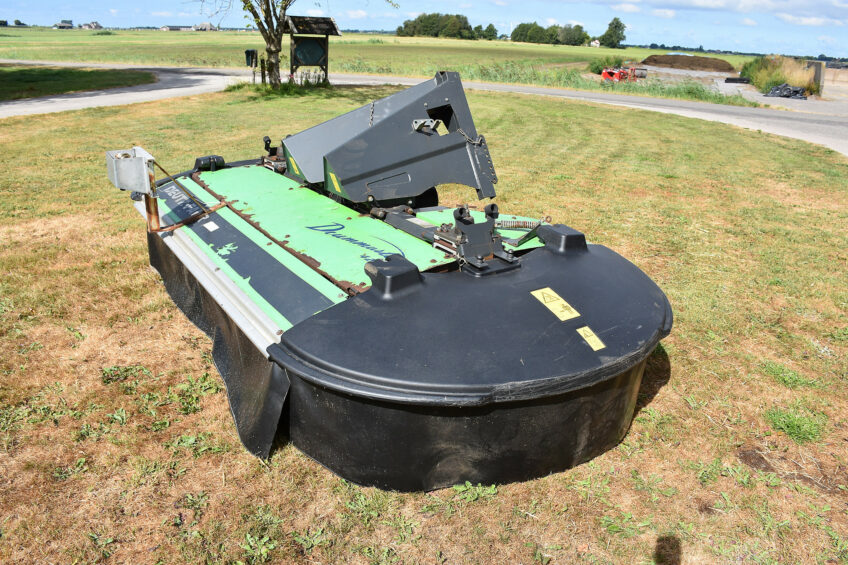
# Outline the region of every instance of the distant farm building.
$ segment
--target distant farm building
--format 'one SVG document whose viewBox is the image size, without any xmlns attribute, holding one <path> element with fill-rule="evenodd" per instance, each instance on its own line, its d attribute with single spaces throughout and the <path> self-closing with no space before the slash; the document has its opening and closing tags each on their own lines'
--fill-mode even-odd
<svg viewBox="0 0 848 565">
<path fill-rule="evenodd" d="M 81 24 L 80 27 L 81 29 L 92 30 L 100 30 L 103 28 L 102 27 L 97 21 L 93 21 L 93 22 Z"/>
<path fill-rule="evenodd" d="M 596 40 L 591 41 L 589 45 L 592 47 L 596 47 L 596 48 L 600 47 L 600 43 L 599 40 L 595 39 Z"/>
<path fill-rule="evenodd" d="M 180 25 L 168 25 L 160 27 L 160 31 L 215 31 L 218 29 L 214 25 L 209 22 L 203 22 L 205 23 L 197 24 L 192 26 Z"/>
<path fill-rule="evenodd" d="M 72 20 L 62 20 L 58 23 L 54 24 L 53 29 L 73 29 L 73 25 Z"/>
</svg>

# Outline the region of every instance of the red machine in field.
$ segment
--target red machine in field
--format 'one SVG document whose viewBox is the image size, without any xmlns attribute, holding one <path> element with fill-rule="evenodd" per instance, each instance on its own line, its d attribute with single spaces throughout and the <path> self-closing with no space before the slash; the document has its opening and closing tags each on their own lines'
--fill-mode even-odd
<svg viewBox="0 0 848 565">
<path fill-rule="evenodd" d="M 636 82 L 637 78 L 647 78 L 647 69 L 632 67 L 627 68 L 615 67 L 608 67 L 603 69 L 601 75 L 602 81 L 615 82 Z"/>
</svg>

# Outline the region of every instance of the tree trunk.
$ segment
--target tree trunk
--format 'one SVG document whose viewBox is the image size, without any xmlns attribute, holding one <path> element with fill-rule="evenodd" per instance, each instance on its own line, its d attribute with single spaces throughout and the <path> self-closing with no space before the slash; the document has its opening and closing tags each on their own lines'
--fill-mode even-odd
<svg viewBox="0 0 848 565">
<path fill-rule="evenodd" d="M 268 46 L 266 48 L 268 65 L 267 69 L 268 73 L 269 82 L 272 88 L 279 89 L 281 85 L 280 64 L 280 47 Z"/>
</svg>

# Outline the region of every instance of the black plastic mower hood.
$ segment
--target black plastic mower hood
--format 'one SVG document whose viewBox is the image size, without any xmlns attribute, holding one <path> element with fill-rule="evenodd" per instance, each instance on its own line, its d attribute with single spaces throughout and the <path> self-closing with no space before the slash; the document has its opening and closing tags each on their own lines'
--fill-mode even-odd
<svg viewBox="0 0 848 565">
<path fill-rule="evenodd" d="M 672 327 L 672 311 L 666 296 L 649 277 L 624 258 L 602 245 L 586 245 L 579 233 L 582 244 L 567 248 L 550 244 L 522 256 L 520 268 L 479 279 L 460 271 L 443 274 L 421 274 L 399 255 L 372 264 L 374 286 L 368 291 L 324 311 L 294 326 L 268 351 L 272 359 L 311 383 L 345 394 L 391 402 L 451 406 L 467 406 L 544 397 L 581 389 L 613 377 L 645 358 Z M 563 321 L 558 314 L 568 309 Z"/>
</svg>

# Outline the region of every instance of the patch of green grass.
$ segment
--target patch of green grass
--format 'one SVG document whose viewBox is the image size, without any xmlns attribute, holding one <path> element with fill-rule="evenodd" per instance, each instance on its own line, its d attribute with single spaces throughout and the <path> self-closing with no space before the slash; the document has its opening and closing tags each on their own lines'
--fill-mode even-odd
<svg viewBox="0 0 848 565">
<path fill-rule="evenodd" d="M 382 521 L 382 523 L 395 529 L 397 532 L 395 539 L 395 543 L 402 544 L 413 538 L 414 530 L 419 526 L 419 522 L 412 520 L 401 514 L 389 520 Z"/>
<path fill-rule="evenodd" d="M 165 443 L 165 446 L 171 448 L 176 454 L 186 449 L 196 458 L 209 454 L 223 453 L 229 450 L 228 446 L 216 443 L 212 441 L 212 434 L 208 432 L 204 432 L 197 434 L 185 434 L 175 437 L 170 441 Z"/>
<path fill-rule="evenodd" d="M 129 70 L 65 68 L 56 67 L 16 66 L 0 66 L 0 100 L 13 100 L 43 96 L 138 85 L 151 83 L 157 80 L 152 72 Z"/>
<path fill-rule="evenodd" d="M 642 491 L 648 493 L 652 502 L 656 502 L 660 500 L 659 494 L 665 497 L 672 497 L 679 491 L 673 487 L 663 487 L 663 478 L 657 475 L 651 475 L 644 477 L 635 469 L 631 471 L 631 478 L 634 484 L 634 488 L 638 491 Z"/>
<path fill-rule="evenodd" d="M 650 526 L 650 520 L 640 521 L 634 518 L 632 513 L 619 512 L 618 514 L 613 516 L 607 515 L 602 516 L 599 521 L 602 528 L 612 535 L 619 535 L 626 538 L 630 538 L 635 536 L 643 531 Z"/>
<path fill-rule="evenodd" d="M 220 392 L 223 388 L 219 383 L 217 378 L 211 377 L 209 373 L 204 373 L 197 380 L 189 376 L 187 380 L 173 389 L 169 390 L 169 399 L 178 402 L 180 412 L 186 415 L 195 413 L 200 411 L 200 401 L 202 397 Z"/>
<path fill-rule="evenodd" d="M 383 492 L 377 491 L 370 494 L 364 492 L 360 489 L 356 489 L 352 491 L 350 499 L 345 503 L 345 507 L 358 522 L 365 526 L 369 526 L 389 508 L 390 502 L 390 497 L 386 496 Z"/>
<path fill-rule="evenodd" d="M 88 537 L 98 552 L 100 557 L 107 560 L 112 554 L 112 549 L 109 547 L 117 541 L 113 537 L 102 534 L 99 534 L 95 532 L 89 532 Z"/>
<path fill-rule="evenodd" d="M 179 500 L 175 506 L 179 508 L 184 508 L 192 511 L 194 515 L 194 520 L 196 521 L 200 519 L 208 506 L 209 500 L 208 494 L 204 491 L 201 491 L 197 493 L 186 493 L 181 500 Z"/>
<path fill-rule="evenodd" d="M 308 554 L 317 547 L 328 544 L 323 528 L 319 528 L 315 530 L 307 529 L 301 532 L 291 532 L 291 535 L 294 541 L 301 546 L 302 551 L 306 554 Z"/>
<path fill-rule="evenodd" d="M 697 462 L 692 465 L 692 467 L 696 472 L 696 476 L 701 485 L 706 486 L 717 480 L 721 475 L 724 468 L 721 459 L 717 458 L 708 463 Z"/>
<path fill-rule="evenodd" d="M 271 551 L 276 548 L 276 543 L 272 541 L 266 536 L 260 538 L 253 536 L 246 532 L 244 542 L 239 545 L 244 551 L 244 556 L 249 564 L 262 563 L 269 561 L 271 557 Z"/>
<path fill-rule="evenodd" d="M 773 407 L 765 413 L 765 418 L 774 429 L 783 432 L 797 443 L 815 442 L 820 439 L 826 426 L 827 417 L 823 414 L 797 404 L 788 408 Z"/>
<path fill-rule="evenodd" d="M 448 496 L 444 498 L 432 493 L 429 494 L 429 500 L 420 510 L 426 513 L 437 512 L 441 512 L 446 515 L 450 515 L 469 504 L 492 499 L 497 495 L 497 489 L 496 485 L 484 486 L 480 484 L 474 485 L 466 480 L 466 483 L 453 486 Z"/>
<path fill-rule="evenodd" d="M 119 408 L 114 412 L 107 415 L 108 420 L 121 426 L 127 425 L 128 418 L 128 414 L 124 408 Z"/>
<path fill-rule="evenodd" d="M 87 461 L 84 457 L 76 460 L 75 464 L 65 467 L 57 467 L 53 472 L 54 478 L 61 481 L 88 471 Z"/>
<path fill-rule="evenodd" d="M 490 499 L 496 496 L 498 491 L 496 485 L 484 486 L 480 484 L 474 485 L 467 480 L 463 485 L 455 485 L 452 487 L 456 495 L 456 499 L 466 503 L 474 502 L 481 500 Z"/>
<path fill-rule="evenodd" d="M 802 377 L 795 371 L 787 368 L 780 364 L 772 362 L 767 362 L 762 367 L 763 372 L 773 378 L 779 383 L 791 389 L 802 387 L 817 387 L 821 384 L 815 379 L 807 379 Z"/>
<path fill-rule="evenodd" d="M 129 366 L 112 366 L 101 369 L 101 382 L 104 384 L 111 384 L 117 382 L 122 382 L 132 378 L 151 377 L 151 372 L 146 368 L 140 365 L 131 365 Z"/>
</svg>

